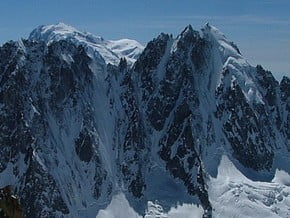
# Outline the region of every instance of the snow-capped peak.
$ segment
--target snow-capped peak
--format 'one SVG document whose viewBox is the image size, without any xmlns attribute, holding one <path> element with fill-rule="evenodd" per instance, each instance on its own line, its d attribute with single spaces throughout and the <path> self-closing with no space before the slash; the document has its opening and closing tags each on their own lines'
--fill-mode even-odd
<svg viewBox="0 0 290 218">
<path fill-rule="evenodd" d="M 241 88 L 246 98 L 251 102 L 255 102 L 264 103 L 261 97 L 262 96 L 255 84 L 253 77 L 256 71 L 256 69 L 250 66 L 246 59 L 243 57 L 238 48 L 233 42 L 228 40 L 226 36 L 218 29 L 207 22 L 201 30 L 204 38 L 208 39 L 211 43 L 213 47 L 212 48 L 212 52 L 215 59 L 218 60 L 216 63 L 220 62 L 221 66 L 220 65 L 219 80 L 218 85 L 219 85 L 223 70 L 227 69 L 232 82 L 236 82 Z"/>
<path fill-rule="evenodd" d="M 193 32 L 194 31 L 191 25 L 189 23 L 189 26 L 188 24 L 182 32 L 182 34 L 188 32 Z"/>
<path fill-rule="evenodd" d="M 144 48 L 145 47 L 135 40 L 129 39 L 122 39 L 118 40 L 111 40 L 107 41 L 107 47 L 111 49 L 113 51 L 119 56 L 121 57 L 125 57 L 133 62 L 137 59 L 143 50 Z"/>
<path fill-rule="evenodd" d="M 118 64 L 121 58 L 125 57 L 130 64 L 134 63 L 144 48 L 140 43 L 134 40 L 127 39 L 115 40 L 106 40 L 99 36 L 86 32 L 82 32 L 73 27 L 66 24 L 60 22 L 60 23 L 53 25 L 43 25 L 38 27 L 32 31 L 29 37 L 30 40 L 45 41 L 48 45 L 55 41 L 65 40 L 69 40 L 77 45 L 83 45 L 87 50 L 89 55 L 96 55 L 91 53 L 96 53 L 100 55 L 104 59 L 106 63 L 110 63 L 116 65 Z"/>
<path fill-rule="evenodd" d="M 36 40 L 41 40 L 50 43 L 54 41 L 64 40 L 72 37 L 73 38 L 77 38 L 80 40 L 85 40 L 94 43 L 99 43 L 103 41 L 102 37 L 96 36 L 92 34 L 88 33 L 85 33 L 81 32 L 75 28 L 61 22 L 60 23 L 53 25 L 42 25 L 38 27 L 32 31 L 29 37 L 29 39 Z"/>
<path fill-rule="evenodd" d="M 233 42 L 229 41 L 226 37 L 220 30 L 213 26 L 208 23 L 207 22 L 203 28 L 202 27 L 202 32 L 204 36 L 209 38 L 212 41 L 218 44 L 220 48 L 220 50 L 225 58 L 226 59 L 230 56 L 236 58 L 242 58 L 242 56 L 238 48 Z"/>
<path fill-rule="evenodd" d="M 209 33 L 214 36 L 215 39 L 220 40 L 225 40 L 226 42 L 226 38 L 225 36 L 220 30 L 213 26 L 208 23 L 206 23 L 202 29 L 204 33 Z"/>
<path fill-rule="evenodd" d="M 133 67 L 128 67 L 124 58 L 118 67 L 105 66 L 105 61 L 116 63 L 122 55 L 134 59 L 132 55 L 140 46 L 136 41 L 126 39 L 115 41 L 106 40 L 88 33 L 81 32 L 70 26 L 61 24 L 42 26 L 34 30 L 29 40 L 7 43 L 0 47 L 0 76 L 1 82 L 0 105 L 0 188 L 10 184 L 16 195 L 21 196 L 21 204 L 25 217 L 61 217 L 65 218 L 92 217 L 162 217 L 249 217 L 289 217 L 290 193 L 289 181 L 290 139 L 290 79 L 285 77 L 279 84 L 270 73 L 260 66 L 254 67 L 250 66 L 230 41 L 214 27 L 206 25 L 202 31 L 196 31 L 189 26 L 175 38 L 163 33 L 150 42 Z"/>
</svg>

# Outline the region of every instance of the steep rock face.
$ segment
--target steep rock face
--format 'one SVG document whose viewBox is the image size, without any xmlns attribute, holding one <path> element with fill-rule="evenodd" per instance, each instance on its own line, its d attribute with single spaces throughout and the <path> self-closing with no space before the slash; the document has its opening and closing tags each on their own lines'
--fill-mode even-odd
<svg viewBox="0 0 290 218">
<path fill-rule="evenodd" d="M 193 31 L 190 26 L 184 30 L 176 41 L 166 36 L 167 42 L 167 48 L 163 49 L 163 56 L 157 67 L 157 69 L 154 73 L 146 72 L 146 75 L 151 75 L 156 84 L 152 86 L 147 82 L 148 86 L 154 88 L 147 104 L 145 103 L 144 109 L 146 117 L 145 119 L 149 121 L 148 126 L 152 126 L 150 137 L 151 139 L 154 132 L 159 132 L 159 143 L 151 146 L 157 146 L 157 150 L 160 157 L 165 163 L 166 169 L 171 173 L 173 177 L 182 181 L 190 194 L 194 195 L 197 194 L 204 208 L 210 212 L 211 209 L 209 204 L 205 187 L 201 156 L 198 143 L 198 132 L 202 130 L 198 122 L 202 119 L 199 109 L 200 104 L 196 87 L 195 79 L 192 74 L 194 70 L 190 61 L 192 48 L 201 42 L 198 32 Z M 139 74 L 139 70 L 135 68 L 133 74 Z M 198 59 L 204 54 L 195 54 Z M 163 40 L 159 37 L 157 40 Z M 144 66 L 140 69 L 146 69 Z"/>
<path fill-rule="evenodd" d="M 211 152 L 215 152 L 215 156 L 219 155 L 217 151 L 222 149 L 228 152 L 245 166 L 257 171 L 270 170 L 274 168 L 275 150 L 279 147 L 285 149 L 287 145 L 279 143 L 282 111 L 279 104 L 280 100 L 279 85 L 272 75 L 259 66 L 255 68 L 250 66 L 243 58 L 239 50 L 233 43 L 228 41 L 218 30 L 206 24 L 203 30 L 203 35 L 195 31 L 189 25 L 175 40 L 168 35 L 162 34 L 149 43 L 132 70 L 125 73 L 126 89 L 126 96 L 131 96 L 129 103 L 132 107 L 126 111 L 134 112 L 127 117 L 134 127 L 129 135 L 145 138 L 150 146 L 146 152 L 151 152 L 151 161 L 159 163 L 159 157 L 172 176 L 183 183 L 190 194 L 197 195 L 205 210 L 205 216 L 211 216 L 211 209 L 205 182 L 208 172 L 212 170 L 211 157 Z M 144 196 L 146 196 L 146 184 L 139 183 Z M 142 150 L 144 142 L 139 138 L 139 149 Z"/>
<path fill-rule="evenodd" d="M 199 32 L 193 30 L 191 26 L 186 27 L 182 33 L 175 38 L 170 35 L 162 34 L 150 42 L 141 54 L 129 54 L 131 58 L 139 57 L 131 68 L 132 61 L 121 58 L 117 66 L 116 62 L 121 56 L 115 56 L 114 60 L 100 49 L 97 38 L 59 24 L 55 26 L 40 27 L 31 34 L 30 39 L 6 43 L 0 49 L 0 147 L 0 186 L 12 185 L 21 200 L 25 217 L 92 217 L 109 203 L 114 193 L 123 192 L 135 210 L 144 214 L 147 202 L 158 200 L 165 209 L 184 201 L 202 205 L 205 217 L 211 217 L 213 209 L 207 184 L 210 178 L 215 176 L 220 158 L 226 154 L 244 167 L 259 173 L 272 175 L 278 165 L 279 153 L 290 153 L 290 80 L 286 76 L 279 85 L 270 72 L 264 70 L 261 66 L 253 67 L 248 64 L 235 44 L 227 40 L 221 32 L 208 24 Z M 114 49 L 123 50 L 114 43 Z"/>
<path fill-rule="evenodd" d="M 230 78 L 230 85 L 224 89 L 226 83 L 221 83 L 217 90 L 217 96 L 220 98 L 216 113 L 216 117 L 222 120 L 223 124 L 223 131 L 233 150 L 233 155 L 247 167 L 257 170 L 262 169 L 268 169 L 272 167 L 273 157 L 273 153 L 272 148 L 273 138 L 271 138 L 272 128 L 269 124 L 268 116 L 267 116 L 264 105 L 260 103 L 250 105 L 251 103 L 247 101 L 246 96 L 244 95 L 242 90 L 235 78 Z M 225 77 L 229 77 L 229 70 L 224 72 Z"/>
<path fill-rule="evenodd" d="M 2 151 L 1 155 L 2 171 L 10 177 L 15 177 L 15 183 L 27 217 L 52 216 L 58 214 L 69 214 L 69 205 L 82 204 L 85 208 L 87 204 L 86 199 L 72 197 L 78 195 L 81 189 L 89 188 L 93 198 L 98 199 L 103 195 L 107 196 L 106 190 L 110 190 L 110 184 L 103 185 L 108 175 L 106 167 L 99 152 L 100 140 L 94 120 L 93 102 L 92 91 L 96 89 L 93 83 L 95 79 L 89 64 L 90 60 L 82 47 L 78 47 L 66 41 L 61 41 L 53 43 L 48 46 L 41 42 L 22 41 L 18 43 L 6 44 L 1 49 L 1 61 L 7 57 L 7 49 L 12 51 L 9 58 L 10 63 L 1 63 L 1 67 L 6 68 L 2 75 L 1 102 L 3 106 L 1 116 L 3 130 L 1 140 Z M 86 177 L 87 181 L 81 178 Z"/>
<path fill-rule="evenodd" d="M 1 209 L 0 213 L 1 217 L 2 217 L 23 218 L 23 214 L 21 205 L 20 205 L 19 201 L 15 195 L 11 192 L 11 189 L 8 185 L 0 190 L 0 209 Z"/>
<path fill-rule="evenodd" d="M 289 89 L 290 83 L 290 79 L 284 76 L 280 84 L 280 90 L 282 103 L 281 107 L 283 112 L 284 110 L 283 117 L 281 124 L 281 129 L 285 138 L 286 138 L 287 143 L 286 141 L 288 152 L 290 149 L 290 129 L 289 131 L 290 123 L 290 87 Z"/>
</svg>

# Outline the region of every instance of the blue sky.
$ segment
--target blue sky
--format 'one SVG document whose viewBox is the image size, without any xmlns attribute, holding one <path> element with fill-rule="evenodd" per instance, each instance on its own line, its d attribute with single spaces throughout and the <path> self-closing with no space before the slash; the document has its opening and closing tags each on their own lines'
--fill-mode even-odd
<svg viewBox="0 0 290 218">
<path fill-rule="evenodd" d="M 279 80 L 283 74 L 290 76 L 290 0 L 245 0 L 241 1 L 227 0 L 138 0 L 125 0 L 121 1 L 111 0 L 27 0 L 23 1 L 17 0 L 2 0 L 0 4 L 0 44 L 10 39 L 16 40 L 22 37 L 26 38 L 35 27 L 42 24 L 50 24 L 59 22 L 63 22 L 82 30 L 86 31 L 102 36 L 107 39 L 132 38 L 137 40 L 144 44 L 162 32 L 177 34 L 187 25 L 191 24 L 195 29 L 199 29 L 207 22 L 219 28 L 228 38 L 236 43 L 246 58 L 253 64 L 261 64 L 267 69 L 271 70 Z"/>
</svg>

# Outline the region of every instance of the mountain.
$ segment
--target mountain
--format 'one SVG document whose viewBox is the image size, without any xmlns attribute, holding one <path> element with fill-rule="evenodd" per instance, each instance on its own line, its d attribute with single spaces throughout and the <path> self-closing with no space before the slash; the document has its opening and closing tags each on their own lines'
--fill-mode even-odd
<svg viewBox="0 0 290 218">
<path fill-rule="evenodd" d="M 259 66 L 253 67 L 245 59 L 236 45 L 230 41 L 216 28 L 207 24 L 198 32 L 189 25 L 176 37 L 163 33 L 148 43 L 145 48 L 135 41 L 129 40 L 110 41 L 77 30 L 62 23 L 56 25 L 41 26 L 35 29 L 27 40 L 6 42 L 0 49 L 0 187 L 11 186 L 18 197 L 26 217 L 144 217 L 148 218 L 159 217 L 289 217 L 290 195 L 290 165 L 290 79 L 286 77 L 279 83 L 270 72 Z"/>
<path fill-rule="evenodd" d="M 59 23 L 55 25 L 44 25 L 40 26 L 32 31 L 29 37 L 29 40 L 42 41 L 46 42 L 48 45 L 54 42 L 63 40 L 71 42 L 75 45 L 81 45 L 85 48 L 87 53 L 90 57 L 94 55 L 98 55 L 98 58 L 103 59 L 107 64 L 109 63 L 117 65 L 119 64 L 120 58 L 125 58 L 130 64 L 134 63 L 145 47 L 135 40 L 126 39 L 116 40 L 106 40 L 99 36 L 96 36 L 90 33 L 80 31 L 70 26 L 63 23 Z"/>
</svg>

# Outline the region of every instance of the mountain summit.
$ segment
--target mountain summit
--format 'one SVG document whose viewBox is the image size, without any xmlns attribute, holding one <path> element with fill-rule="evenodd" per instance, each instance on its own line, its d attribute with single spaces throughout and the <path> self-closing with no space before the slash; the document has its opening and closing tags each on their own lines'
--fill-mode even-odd
<svg viewBox="0 0 290 218">
<path fill-rule="evenodd" d="M 226 38 L 218 29 L 207 24 L 198 32 L 189 25 L 176 37 L 162 33 L 147 44 L 145 48 L 135 41 L 125 39 L 116 41 L 106 40 L 88 33 L 84 33 L 61 23 L 56 25 L 40 26 L 33 31 L 28 39 L 4 44 L 0 50 L 0 187 L 11 186 L 19 199 L 26 217 L 123 217 L 235 217 L 289 217 L 290 181 L 290 79 L 285 76 L 279 84 L 270 72 L 259 66 L 251 66 L 242 55 L 237 46 Z"/>
<path fill-rule="evenodd" d="M 144 48 L 141 44 L 134 40 L 127 39 L 115 40 L 106 40 L 99 36 L 96 36 L 90 33 L 80 31 L 70 26 L 63 23 L 59 23 L 54 25 L 43 25 L 38 27 L 32 31 L 29 37 L 29 40 L 42 41 L 46 42 L 48 45 L 54 42 L 62 40 L 66 40 L 72 42 L 77 45 L 81 45 L 85 47 L 88 53 L 97 53 L 104 59 L 106 63 L 118 64 L 120 59 L 124 57 L 128 60 L 129 63 L 134 63 Z"/>
</svg>

